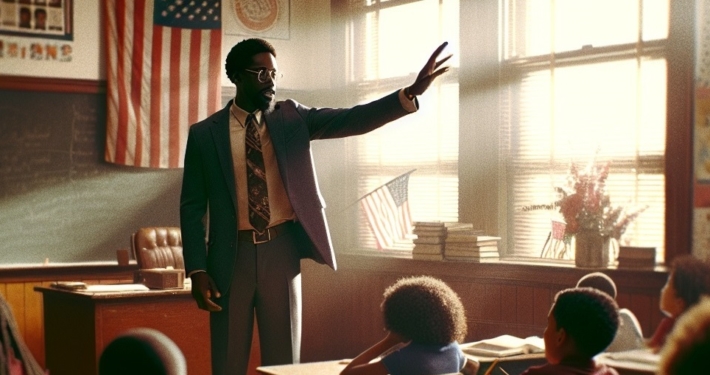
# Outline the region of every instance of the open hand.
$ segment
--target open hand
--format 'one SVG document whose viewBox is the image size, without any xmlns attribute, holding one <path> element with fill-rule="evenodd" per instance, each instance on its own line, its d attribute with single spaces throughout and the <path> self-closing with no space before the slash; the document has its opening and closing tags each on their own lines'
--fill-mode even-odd
<svg viewBox="0 0 710 375">
<path fill-rule="evenodd" d="M 193 297 L 196 301 L 198 306 L 200 309 L 212 312 L 220 311 L 223 309 L 213 301 L 212 298 L 219 298 L 220 294 L 216 287 L 216 285 L 210 276 L 205 272 L 198 272 L 191 275 L 192 284 L 192 288 L 191 292 Z"/>
<path fill-rule="evenodd" d="M 449 70 L 449 66 L 440 68 L 442 64 L 452 57 L 452 53 L 437 62 L 437 59 L 443 50 L 449 43 L 445 42 L 436 49 L 418 75 L 415 82 L 408 88 L 408 94 L 416 96 L 423 94 L 437 77 Z"/>
</svg>

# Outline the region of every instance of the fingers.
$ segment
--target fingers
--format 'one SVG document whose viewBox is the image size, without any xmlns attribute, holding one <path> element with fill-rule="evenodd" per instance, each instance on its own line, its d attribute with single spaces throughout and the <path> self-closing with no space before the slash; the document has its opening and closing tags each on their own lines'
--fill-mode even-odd
<svg viewBox="0 0 710 375">
<path fill-rule="evenodd" d="M 214 302 L 208 299 L 205 299 L 205 305 L 203 309 L 207 311 L 213 312 L 217 312 L 222 310 L 222 308 Z"/>
<path fill-rule="evenodd" d="M 448 44 L 448 40 L 447 42 L 442 43 L 434 52 L 431 56 L 428 61 L 428 65 L 434 65 L 434 63 L 439 55 Z"/>
<path fill-rule="evenodd" d="M 450 54 L 444 58 L 436 63 L 434 67 L 434 69 L 436 69 L 441 65 L 451 58 L 453 55 L 454 54 Z"/>
</svg>

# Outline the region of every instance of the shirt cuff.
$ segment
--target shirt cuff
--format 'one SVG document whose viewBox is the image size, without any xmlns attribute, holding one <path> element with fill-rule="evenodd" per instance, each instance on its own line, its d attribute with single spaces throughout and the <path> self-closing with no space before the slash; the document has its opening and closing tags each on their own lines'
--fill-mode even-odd
<svg viewBox="0 0 710 375">
<path fill-rule="evenodd" d="M 189 278 L 193 275 L 197 273 L 204 272 L 206 272 L 206 270 L 194 270 L 190 272 L 189 272 L 187 276 L 187 278 Z"/>
<path fill-rule="evenodd" d="M 405 93 L 405 89 L 401 89 L 399 92 L 399 99 L 402 106 L 406 111 L 410 113 L 415 112 L 418 110 L 418 101 L 415 95 L 414 100 L 410 100 L 406 97 Z"/>
</svg>

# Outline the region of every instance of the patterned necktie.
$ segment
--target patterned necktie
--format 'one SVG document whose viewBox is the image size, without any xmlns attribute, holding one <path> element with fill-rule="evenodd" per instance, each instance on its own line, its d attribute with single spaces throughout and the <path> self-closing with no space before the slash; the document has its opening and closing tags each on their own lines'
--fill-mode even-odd
<svg viewBox="0 0 710 375">
<path fill-rule="evenodd" d="M 270 218 L 270 212 L 266 179 L 264 162 L 256 119 L 253 114 L 249 114 L 246 121 L 246 134 L 245 139 L 247 180 L 249 215 L 250 222 L 257 232 L 262 233 L 268 225 Z"/>
</svg>

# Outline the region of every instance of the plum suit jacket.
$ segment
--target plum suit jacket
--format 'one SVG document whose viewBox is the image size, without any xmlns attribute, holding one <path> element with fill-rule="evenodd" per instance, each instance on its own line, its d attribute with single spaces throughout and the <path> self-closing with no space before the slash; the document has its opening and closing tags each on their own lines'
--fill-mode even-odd
<svg viewBox="0 0 710 375">
<path fill-rule="evenodd" d="M 265 114 L 265 122 L 271 138 L 285 190 L 302 229 L 302 240 L 298 245 L 300 257 L 313 259 L 332 268 L 337 268 L 324 211 L 325 205 L 318 187 L 310 146 L 310 140 L 339 138 L 366 133 L 407 114 L 396 92 L 372 102 L 345 109 L 323 108 L 309 108 L 291 100 L 277 102 L 273 111 Z M 206 270 L 216 283 L 219 291 L 225 294 L 230 284 L 234 263 L 238 249 L 237 232 L 237 199 L 229 131 L 230 101 L 227 106 L 206 119 L 191 126 L 186 147 L 180 209 L 184 257 L 186 274 L 196 270 Z M 204 222 L 207 213 L 208 221 Z"/>
</svg>

